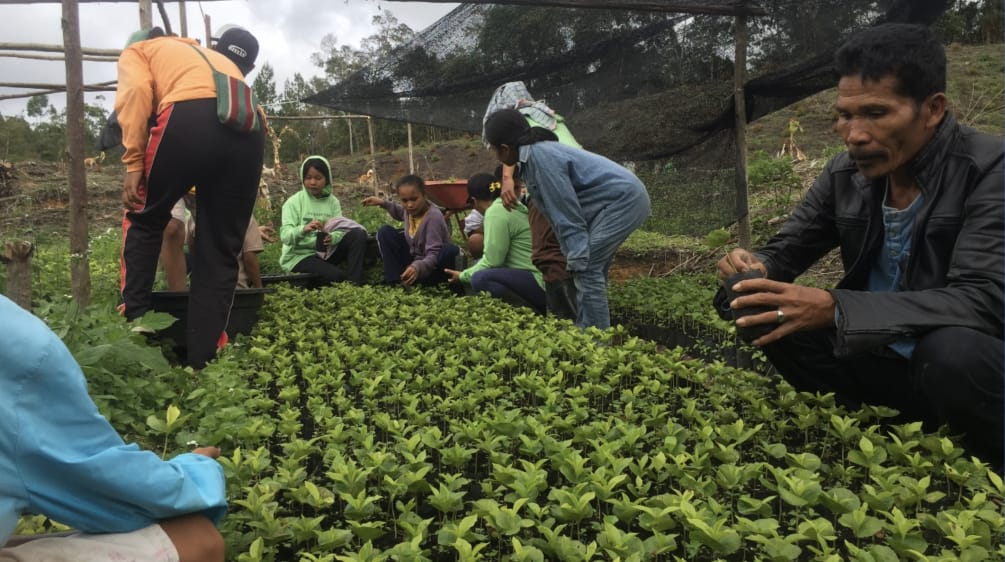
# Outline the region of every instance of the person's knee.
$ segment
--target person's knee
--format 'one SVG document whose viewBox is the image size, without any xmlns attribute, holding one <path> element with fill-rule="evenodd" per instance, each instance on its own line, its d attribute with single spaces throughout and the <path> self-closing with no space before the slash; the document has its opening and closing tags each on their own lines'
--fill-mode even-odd
<svg viewBox="0 0 1005 562">
<path fill-rule="evenodd" d="M 467 244 L 469 252 L 473 258 L 478 259 L 482 257 L 484 249 L 484 236 L 480 233 L 474 233 L 468 236 Z"/>
<path fill-rule="evenodd" d="M 189 515 L 160 522 L 160 525 L 177 550 L 179 562 L 221 562 L 225 560 L 226 550 L 223 537 L 210 520 L 201 515 Z"/>
<path fill-rule="evenodd" d="M 171 218 L 165 227 L 163 233 L 164 244 L 168 244 L 181 247 L 184 243 L 185 239 L 185 229 L 184 224 L 176 219 Z"/>
<path fill-rule="evenodd" d="M 913 353 L 912 362 L 918 375 L 917 382 L 928 396 L 943 398 L 976 392 L 1001 397 L 1003 344 L 1001 340 L 973 329 L 961 327 L 945 327 L 930 332 L 919 339 Z"/>
<path fill-rule="evenodd" d="M 489 287 L 487 281 L 489 278 L 485 273 L 485 271 L 479 271 L 472 275 L 470 282 L 472 289 L 478 292 L 485 291 L 489 291 Z"/>
<path fill-rule="evenodd" d="M 383 225 L 377 230 L 376 236 L 379 240 L 382 239 L 387 239 L 398 234 L 397 229 L 390 225 Z"/>
<path fill-rule="evenodd" d="M 364 244 L 368 236 L 364 230 L 356 229 L 349 229 L 343 236 L 343 240 L 345 240 L 352 244 Z"/>
</svg>

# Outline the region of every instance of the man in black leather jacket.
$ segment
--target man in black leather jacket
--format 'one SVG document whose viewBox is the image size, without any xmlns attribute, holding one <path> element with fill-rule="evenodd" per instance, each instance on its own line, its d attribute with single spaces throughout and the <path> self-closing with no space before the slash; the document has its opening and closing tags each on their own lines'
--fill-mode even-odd
<svg viewBox="0 0 1005 562">
<path fill-rule="evenodd" d="M 848 150 L 832 159 L 777 235 L 758 253 L 735 249 L 718 263 L 720 279 L 751 269 L 761 270 L 767 279 L 744 280 L 729 288 L 746 294 L 727 302 L 721 290 L 716 302 L 721 315 L 758 305 L 769 311 L 736 318 L 738 329 L 774 327 L 752 342 L 761 347 L 778 372 L 799 390 L 835 393 L 840 402 L 852 406 L 867 403 L 898 408 L 904 419 L 923 419 L 929 428 L 942 424 L 965 435 L 964 445 L 997 467 L 1002 466 L 1003 446 L 1003 204 L 1003 141 L 961 125 L 946 111 L 944 50 L 925 27 L 889 23 L 858 33 L 836 53 L 835 64 L 839 77 L 835 125 Z M 793 280 L 834 247 L 839 247 L 845 275 L 834 290 L 824 290 L 791 284 Z"/>
</svg>

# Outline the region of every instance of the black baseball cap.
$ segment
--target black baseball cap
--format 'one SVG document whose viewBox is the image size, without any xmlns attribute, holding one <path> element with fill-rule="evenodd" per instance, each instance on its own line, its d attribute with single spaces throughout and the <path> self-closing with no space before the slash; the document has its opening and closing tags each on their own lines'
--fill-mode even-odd
<svg viewBox="0 0 1005 562">
<path fill-rule="evenodd" d="M 259 49 L 259 44 L 257 40 L 250 32 L 243 28 L 235 26 L 224 26 L 219 32 L 213 49 L 223 54 L 236 64 L 243 74 L 247 75 L 254 69 Z"/>
</svg>

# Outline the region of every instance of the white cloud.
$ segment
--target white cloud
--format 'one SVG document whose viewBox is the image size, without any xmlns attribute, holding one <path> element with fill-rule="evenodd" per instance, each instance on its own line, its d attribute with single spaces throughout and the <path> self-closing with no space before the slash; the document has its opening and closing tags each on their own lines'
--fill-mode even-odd
<svg viewBox="0 0 1005 562">
<path fill-rule="evenodd" d="M 268 62 L 275 68 L 277 86 L 298 72 L 306 78 L 320 74 L 320 70 L 311 64 L 310 55 L 319 49 L 321 38 L 328 33 L 334 34 L 339 43 L 358 46 L 361 40 L 372 33 L 371 19 L 383 9 L 418 32 L 454 8 L 457 4 L 397 2 L 379 2 L 368 0 L 262 0 L 207 2 L 188 0 L 187 4 L 188 36 L 206 40 L 202 13 L 210 16 L 212 32 L 227 22 L 243 26 L 256 35 L 261 45 L 258 66 Z M 62 44 L 61 9 L 60 4 L 2 4 L 0 8 L 0 37 L 11 43 Z M 82 46 L 90 48 L 120 49 L 130 34 L 140 27 L 136 4 L 110 3 L 82 3 L 79 8 Z M 66 81 L 64 63 L 1 57 L 0 74 L 5 82 L 60 84 Z M 83 68 L 84 81 L 88 84 L 115 80 L 115 64 L 107 62 L 85 62 Z M 17 115 L 23 111 L 26 100 L 0 100 L 0 115 Z M 165 3 L 174 32 L 180 31 L 177 3 Z M 50 103 L 61 108 L 65 102 L 63 94 L 49 95 Z M 0 95 L 26 91 L 0 87 Z M 96 103 L 97 94 L 85 93 L 87 103 Z M 114 92 L 105 92 L 104 97 L 109 106 L 114 96 Z M 155 8 L 154 23 L 160 26 L 160 17 Z"/>
</svg>

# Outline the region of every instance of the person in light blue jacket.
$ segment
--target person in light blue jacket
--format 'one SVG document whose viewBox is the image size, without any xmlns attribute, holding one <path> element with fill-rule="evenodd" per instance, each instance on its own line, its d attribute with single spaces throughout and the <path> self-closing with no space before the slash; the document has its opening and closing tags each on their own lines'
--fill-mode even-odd
<svg viewBox="0 0 1005 562">
<path fill-rule="evenodd" d="M 518 165 L 518 173 L 525 183 L 534 202 L 549 220 L 558 237 L 562 252 L 567 260 L 567 268 L 573 275 L 577 293 L 577 326 L 607 328 L 611 325 L 607 297 L 607 273 L 617 248 L 651 215 L 650 199 L 643 183 L 627 169 L 602 156 L 557 142 L 555 134 L 544 128 L 532 127 L 518 110 L 504 109 L 491 114 L 485 122 L 485 138 L 501 163 L 509 166 Z"/>
<path fill-rule="evenodd" d="M 0 316 L 6 324 L 0 335 L 0 485 L 0 560 L 90 561 L 95 560 L 224 560 L 224 541 L 215 527 L 227 510 L 223 469 L 214 459 L 221 453 L 216 447 L 199 448 L 166 461 L 123 440 L 101 414 L 89 396 L 82 371 L 64 344 L 42 321 L 0 295 Z M 69 537 L 41 538 L 11 537 L 22 514 L 40 514 L 81 531 Z"/>
</svg>

